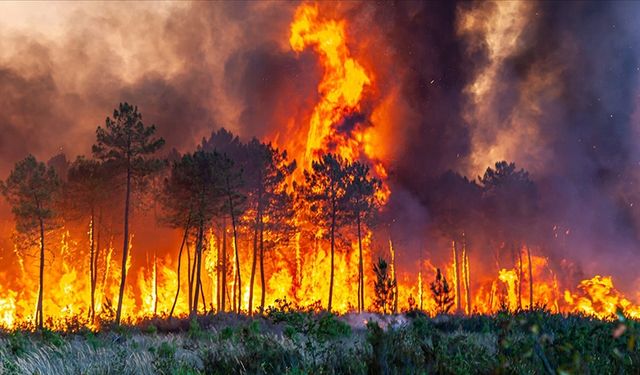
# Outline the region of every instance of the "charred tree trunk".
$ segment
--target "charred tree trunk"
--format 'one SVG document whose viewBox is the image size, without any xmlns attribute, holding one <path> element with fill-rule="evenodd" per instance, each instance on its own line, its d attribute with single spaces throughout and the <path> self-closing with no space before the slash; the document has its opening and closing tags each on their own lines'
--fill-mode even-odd
<svg viewBox="0 0 640 375">
<path fill-rule="evenodd" d="M 328 303 L 328 307 L 327 309 L 330 313 L 332 308 L 332 303 L 334 280 L 334 265 L 335 243 L 335 237 L 336 215 L 336 204 L 334 201 L 332 204 L 331 218 L 330 237 L 330 255 L 331 259 L 330 262 L 330 281 Z"/>
<path fill-rule="evenodd" d="M 234 277 L 234 294 L 237 298 L 237 313 L 240 313 L 242 309 L 242 284 L 241 273 L 237 237 L 237 229 L 234 205 L 229 185 L 229 181 L 227 180 L 229 207 L 232 227 L 233 235 L 234 252 L 236 273 Z M 236 304 L 236 300 L 234 298 L 234 305 Z M 237 282 L 237 289 L 236 286 L 236 280 Z"/>
<path fill-rule="evenodd" d="M 189 312 L 193 311 L 192 310 L 193 286 L 193 282 L 195 271 L 195 252 L 193 259 L 193 267 L 192 265 L 190 248 L 188 238 L 185 245 L 187 249 L 187 257 L 188 265 L 187 263 L 188 279 L 188 304 Z"/>
<path fill-rule="evenodd" d="M 470 277 L 469 272 L 470 268 L 469 263 L 469 258 L 468 256 L 466 238 L 463 233 L 462 265 L 462 273 L 463 283 L 465 291 L 465 310 L 466 314 L 470 315 L 472 311 L 471 301 L 470 282 Z"/>
<path fill-rule="evenodd" d="M 221 283 L 222 281 L 221 290 L 221 311 L 226 311 L 226 297 L 227 289 L 226 291 L 227 286 L 226 275 L 227 277 L 226 246 L 227 243 L 226 238 L 226 221 L 223 217 L 223 227 L 222 225 L 223 235 L 222 255 L 221 264 Z"/>
<path fill-rule="evenodd" d="M 181 263 L 182 255 L 184 248 L 188 235 L 189 225 L 188 221 L 185 228 L 184 233 L 179 252 L 177 268 L 177 285 L 176 292 L 172 306 L 169 314 L 169 318 L 171 318 L 174 312 L 175 307 L 177 303 L 180 291 L 180 287 Z"/>
<path fill-rule="evenodd" d="M 518 303 L 518 308 L 522 310 L 522 288 L 523 272 L 522 253 L 522 249 L 518 249 L 518 254 L 517 252 L 518 260 L 518 289 L 517 293 Z"/>
<path fill-rule="evenodd" d="M 359 266 L 358 273 L 359 277 L 358 292 L 358 311 L 361 312 L 365 309 L 364 304 L 364 285 L 363 254 L 362 242 L 361 229 L 361 220 L 359 211 L 357 214 L 357 229 L 359 252 L 359 263 L 358 268 Z"/>
<path fill-rule="evenodd" d="M 456 313 L 461 313 L 461 291 L 460 278 L 459 261 L 457 251 L 457 247 L 455 239 L 452 243 L 453 260 L 454 270 L 454 277 L 456 296 L 455 302 L 456 304 Z"/>
<path fill-rule="evenodd" d="M 260 260 L 260 264 L 261 286 L 261 294 L 260 311 L 261 315 L 264 311 L 266 291 L 266 285 L 264 267 L 264 224 L 261 217 L 260 224 L 260 239 L 259 237 L 260 245 L 259 253 Z"/>
<path fill-rule="evenodd" d="M 94 266 L 95 262 L 95 242 L 94 238 L 95 230 L 95 218 L 94 209 L 95 208 L 91 207 L 90 228 L 89 237 L 90 235 L 90 296 L 89 319 L 93 322 L 95 315 L 95 280 L 96 270 Z"/>
<path fill-rule="evenodd" d="M 97 230 L 94 227 L 95 241 L 95 247 L 92 267 L 94 271 L 93 272 L 93 277 L 91 287 L 91 293 L 95 296 L 96 291 L 97 287 L 98 275 L 98 264 L 100 252 L 100 241 L 102 221 L 102 208 L 99 209 L 98 217 Z M 95 317 L 95 302 L 94 302 L 91 319 L 93 323 Z"/>
<path fill-rule="evenodd" d="M 261 216 L 260 211 L 260 202 L 258 205 L 256 217 L 254 230 L 253 245 L 253 252 L 251 273 L 250 280 L 249 293 L 248 312 L 250 316 L 253 315 L 253 306 L 254 284 L 258 253 L 258 230 L 259 222 L 261 221 L 260 216 Z"/>
<path fill-rule="evenodd" d="M 531 311 L 534 307 L 533 303 L 534 299 L 533 288 L 533 280 L 532 267 L 531 254 L 529 246 L 526 246 L 527 252 L 528 263 L 529 281 L 529 308 Z"/>
<path fill-rule="evenodd" d="M 39 291 L 37 303 L 36 320 L 36 325 L 37 329 L 42 330 L 43 328 L 44 317 L 43 314 L 43 301 L 44 279 L 44 268 L 45 246 L 44 223 L 42 217 L 39 217 L 40 237 L 40 254 L 39 277 Z M 38 208 L 39 210 L 39 203 Z"/>
<path fill-rule="evenodd" d="M 130 205 L 131 183 L 132 173 L 130 160 L 127 158 L 126 192 L 125 199 L 124 222 L 123 258 L 122 259 L 121 277 L 116 317 L 116 325 L 120 324 L 122 312 L 122 305 L 124 297 L 125 284 L 126 280 L 126 266 L 129 248 L 129 211 Z"/>
<path fill-rule="evenodd" d="M 201 289 L 201 274 L 202 252 L 204 224 L 201 218 L 198 228 L 195 255 L 195 289 L 194 291 L 192 309 L 190 314 L 192 318 L 197 315 L 198 305 L 198 300 L 200 297 Z"/>
</svg>

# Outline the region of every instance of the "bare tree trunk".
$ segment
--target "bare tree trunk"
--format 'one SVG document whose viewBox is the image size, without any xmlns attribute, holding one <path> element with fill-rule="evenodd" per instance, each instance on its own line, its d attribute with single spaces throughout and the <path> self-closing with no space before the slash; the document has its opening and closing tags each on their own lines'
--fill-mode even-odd
<svg viewBox="0 0 640 375">
<path fill-rule="evenodd" d="M 357 212 L 357 230 L 359 250 L 359 268 L 358 272 L 359 276 L 358 293 L 358 311 L 361 312 L 365 309 L 364 304 L 364 282 L 363 257 L 362 241 L 361 230 L 361 221 L 360 214 L 361 213 Z"/>
<path fill-rule="evenodd" d="M 227 286 L 226 276 L 227 272 L 227 265 L 226 258 L 227 260 L 226 251 L 226 221 L 223 216 L 223 241 L 222 252 L 221 267 L 222 279 L 221 300 L 222 306 L 221 311 L 225 311 Z"/>
<path fill-rule="evenodd" d="M 95 315 L 95 281 L 96 269 L 94 268 L 95 254 L 95 243 L 94 239 L 95 229 L 95 221 L 94 208 L 91 206 L 90 230 L 89 234 L 90 238 L 90 298 L 89 317 L 93 323 Z"/>
<path fill-rule="evenodd" d="M 130 163 L 129 159 L 127 163 L 126 192 L 125 201 L 124 224 L 123 256 L 122 261 L 121 278 L 119 292 L 118 302 L 115 325 L 119 325 L 121 321 L 122 309 L 122 305 L 124 297 L 126 278 L 126 265 L 128 256 L 129 244 L 129 211 L 130 203 L 131 183 L 132 173 Z"/>
<path fill-rule="evenodd" d="M 330 281 L 328 303 L 328 307 L 327 309 L 330 313 L 332 308 L 332 303 L 334 280 L 334 264 L 335 242 L 335 237 L 336 215 L 336 210 L 335 203 L 332 203 L 331 221 L 330 236 L 330 254 L 331 258 L 330 263 Z"/>
<path fill-rule="evenodd" d="M 45 247 L 44 224 L 42 217 L 39 217 L 40 233 L 40 240 L 41 244 L 40 249 L 39 281 L 39 291 L 37 304 L 36 319 L 36 326 L 39 330 L 43 329 L 44 316 L 43 315 L 43 301 L 44 279 L 44 269 Z"/>
<path fill-rule="evenodd" d="M 462 280 L 465 291 L 465 314 L 470 315 L 472 310 L 471 306 L 469 274 L 469 260 L 466 243 L 466 238 L 463 233 L 462 264 Z"/>
<path fill-rule="evenodd" d="M 189 243 L 188 238 L 185 245 L 187 249 L 187 258 L 188 264 L 187 263 L 188 278 L 188 302 L 189 314 L 192 310 L 193 290 L 193 283 L 195 271 L 196 257 L 194 252 L 193 263 L 192 267 L 191 260 L 191 255 Z"/>
<path fill-rule="evenodd" d="M 184 233 L 179 252 L 177 268 L 177 285 L 176 292 L 172 306 L 169 314 L 169 318 L 171 318 L 174 312 L 175 306 L 176 306 L 180 291 L 181 262 L 183 250 L 188 236 L 189 224 L 188 222 L 184 232 Z"/>
<path fill-rule="evenodd" d="M 260 208 L 258 203 L 257 213 L 255 222 L 253 242 L 253 253 L 251 273 L 250 280 L 249 293 L 248 312 L 250 316 L 253 315 L 253 306 L 254 284 L 258 253 L 258 224 L 260 220 Z"/>
<path fill-rule="evenodd" d="M 460 274 L 456 242 L 455 239 L 452 243 L 453 260 L 454 270 L 454 278 L 456 294 L 456 313 L 461 313 L 461 295 Z"/>
<path fill-rule="evenodd" d="M 202 252 L 204 224 L 200 218 L 197 237 L 195 256 L 195 288 L 193 298 L 192 310 L 190 315 L 193 317 L 197 315 L 199 294 L 201 293 L 201 274 Z"/>
<path fill-rule="evenodd" d="M 260 260 L 260 264 L 261 286 L 261 294 L 260 311 L 261 315 L 264 311 L 266 291 L 266 285 L 264 267 L 264 224 L 261 217 L 260 224 L 260 239 L 259 237 L 260 245 L 259 253 Z"/>
<path fill-rule="evenodd" d="M 92 267 L 94 271 L 92 280 L 91 289 L 91 293 L 95 296 L 96 291 L 97 287 L 98 275 L 98 269 L 100 250 L 100 242 L 102 219 L 102 208 L 99 209 L 98 217 L 97 230 L 94 227 L 95 239 L 96 237 L 94 254 Z M 91 317 L 92 323 L 95 319 L 95 303 L 92 309 L 92 315 Z"/>
<path fill-rule="evenodd" d="M 236 274 L 234 277 L 234 293 L 237 297 L 237 313 L 240 313 L 242 309 L 242 282 L 240 265 L 239 252 L 237 238 L 237 229 L 236 220 L 233 201 L 230 188 L 228 178 L 227 181 L 227 185 L 228 195 L 230 214 L 232 224 L 233 238 L 235 261 Z M 237 296 L 236 293 L 236 279 L 237 281 Z M 234 299 L 234 306 L 236 302 Z"/>
<path fill-rule="evenodd" d="M 534 308 L 533 301 L 534 301 L 533 286 L 533 278 L 532 269 L 531 254 L 529 246 L 526 246 L 527 252 L 528 261 L 529 281 L 529 308 L 530 310 Z"/>
<path fill-rule="evenodd" d="M 518 250 L 518 289 L 517 293 L 518 303 L 518 308 L 522 310 L 522 289 L 523 271 L 522 254 L 522 250 L 520 247 Z"/>
</svg>

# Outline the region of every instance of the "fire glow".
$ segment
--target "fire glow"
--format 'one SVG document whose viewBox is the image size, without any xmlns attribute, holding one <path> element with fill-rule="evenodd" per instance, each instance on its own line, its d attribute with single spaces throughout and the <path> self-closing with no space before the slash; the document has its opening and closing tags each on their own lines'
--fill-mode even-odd
<svg viewBox="0 0 640 375">
<path fill-rule="evenodd" d="M 365 310 L 374 311 L 374 283 L 377 277 L 372 266 L 379 256 L 389 260 L 391 276 L 396 283 L 392 312 L 399 312 L 417 308 L 433 316 L 437 308 L 428 286 L 435 278 L 436 268 L 440 268 L 451 285 L 455 304 L 452 312 L 490 314 L 503 309 L 512 311 L 542 307 L 558 313 L 582 313 L 605 319 L 613 317 L 619 307 L 631 317 L 640 317 L 640 307 L 614 287 L 611 276 L 595 276 L 578 281 L 575 285 L 563 285 L 558 277 L 558 271 L 541 249 L 523 245 L 512 251 L 511 267 L 496 266 L 495 272 L 480 271 L 476 265 L 483 261 L 463 240 L 452 243 L 446 263 L 422 258 L 414 260 L 420 271 L 404 270 L 395 262 L 396 254 L 403 251 L 402 246 L 385 237 L 375 249 L 375 228 L 366 227 L 360 239 L 364 261 L 363 286 L 358 282 L 359 244 L 352 235 L 335 255 L 335 275 L 332 311 L 345 314 L 356 310 L 358 296 L 363 288 Z M 393 193 L 383 153 L 373 143 L 375 128 L 391 125 L 372 122 L 363 111 L 362 103 L 376 88 L 376 72 L 370 70 L 351 52 L 347 21 L 324 18 L 317 6 L 303 4 L 297 10 L 290 26 L 289 45 L 296 54 L 311 48 L 324 72 L 317 88 L 318 102 L 309 111 L 308 123 L 296 125 L 307 130 L 304 150 L 291 156 L 299 163 L 297 168 L 307 170 L 317 158 L 329 152 L 349 161 L 360 161 L 371 166 L 373 175 L 382 182 L 375 194 L 382 211 Z M 330 287 L 327 278 L 331 264 L 329 245 L 323 229 L 312 228 L 296 215 L 295 224 L 315 234 L 309 238 L 297 233 L 284 249 L 269 252 L 263 271 L 255 275 L 265 278 L 265 291 L 257 281 L 246 282 L 255 269 L 251 230 L 242 229 L 237 245 L 233 240 L 232 228 L 226 223 L 220 228 L 207 228 L 201 294 L 201 311 L 233 311 L 251 314 L 284 298 L 300 306 L 326 307 Z M 95 299 L 95 315 L 106 321 L 113 319 L 122 270 L 119 262 L 113 234 L 96 239 L 91 228 L 99 224 L 92 221 L 75 236 L 65 225 L 48 237 L 60 239 L 54 247 L 50 245 L 45 270 L 44 315 L 51 327 L 78 317 L 85 319 L 90 313 L 90 300 Z M 126 263 L 130 269 L 123 299 L 123 317 L 130 322 L 153 316 L 188 316 L 192 296 L 190 291 L 195 245 L 192 239 L 185 240 L 186 261 L 181 263 L 179 279 L 177 255 L 151 251 L 137 252 L 139 245 L 135 236 L 131 234 L 129 257 L 145 257 L 144 266 L 134 267 L 130 258 Z M 37 260 L 23 255 L 16 249 L 20 267 L 9 272 L 20 286 L 13 288 L 0 287 L 0 323 L 8 329 L 34 319 L 39 286 L 32 272 L 36 268 Z M 386 106 L 380 105 L 369 110 L 378 119 L 387 119 Z M 88 243 L 95 244 L 95 259 L 84 253 Z M 89 261 L 96 265 L 95 281 L 87 273 Z M 249 210 L 239 219 L 240 223 L 251 222 L 253 213 Z M 285 150 L 290 149 L 281 135 L 277 146 Z M 292 176 L 297 184 L 303 183 L 300 173 Z M 96 326 L 100 320 L 91 319 L 89 325 Z M 264 304 L 259 300 L 262 293 L 266 296 Z M 182 292 L 176 297 L 178 286 Z"/>
</svg>

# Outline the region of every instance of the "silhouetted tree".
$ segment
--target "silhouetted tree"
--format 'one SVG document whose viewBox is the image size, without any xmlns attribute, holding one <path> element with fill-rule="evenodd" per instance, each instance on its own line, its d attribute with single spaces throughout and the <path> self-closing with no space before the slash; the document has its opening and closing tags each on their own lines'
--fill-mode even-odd
<svg viewBox="0 0 640 375">
<path fill-rule="evenodd" d="M 430 288 L 436 304 L 437 314 L 443 314 L 448 313 L 454 303 L 453 295 L 451 297 L 451 291 L 446 279 L 438 267 L 435 279 L 430 285 Z"/>
<path fill-rule="evenodd" d="M 60 181 L 53 168 L 47 168 L 44 163 L 37 161 L 34 156 L 30 155 L 16 164 L 6 181 L 0 185 L 1 191 L 11 206 L 16 222 L 16 230 L 30 238 L 39 232 L 40 255 L 39 276 L 39 288 L 35 320 L 35 324 L 38 329 L 42 329 L 44 320 L 43 309 L 45 250 L 45 231 L 56 214 L 53 208 L 55 196 L 60 186 Z"/>
<path fill-rule="evenodd" d="M 254 284 L 256 269 L 258 258 L 260 267 L 261 293 L 259 311 L 263 312 L 265 302 L 266 286 L 264 267 L 265 233 L 265 228 L 272 233 L 271 239 L 276 239 L 276 235 L 287 231 L 293 215 L 292 204 L 292 196 L 287 193 L 287 179 L 293 172 L 296 166 L 295 162 L 288 162 L 286 152 L 281 152 L 270 144 L 264 144 L 254 138 L 246 146 L 246 156 L 247 160 L 245 172 L 245 177 L 249 207 L 255 211 L 255 217 L 249 225 L 253 227 L 253 252 L 249 292 L 249 313 L 253 314 L 253 306 Z M 264 217 L 270 218 L 266 224 Z"/>
<path fill-rule="evenodd" d="M 309 204 L 309 212 L 312 222 L 327 229 L 330 245 L 330 279 L 327 310 L 331 311 L 332 305 L 334 281 L 334 265 L 336 236 L 338 229 L 344 225 L 345 215 L 345 198 L 347 191 L 347 164 L 339 155 L 327 154 L 312 163 L 311 171 L 304 171 L 305 182 L 300 191 L 300 197 Z"/>
<path fill-rule="evenodd" d="M 517 170 L 515 164 L 503 161 L 495 163 L 495 168 L 487 168 L 483 177 L 479 178 L 483 191 L 482 195 L 484 211 L 488 218 L 493 230 L 493 235 L 509 246 L 514 256 L 517 248 L 519 274 L 518 281 L 518 305 L 521 306 L 522 270 L 522 247 L 526 249 L 529 260 L 530 258 L 530 248 L 526 244 L 534 235 L 535 231 L 533 227 L 538 210 L 538 201 L 537 188 L 524 169 Z M 530 309 L 533 305 L 533 286 L 531 262 L 529 264 Z"/>
<path fill-rule="evenodd" d="M 152 156 L 164 145 L 164 139 L 155 137 L 155 126 L 146 127 L 142 121 L 142 116 L 138 111 L 137 106 L 133 106 L 126 103 L 121 103 L 118 109 L 114 110 L 113 118 L 106 117 L 104 128 L 98 127 L 96 131 L 96 143 L 92 148 L 93 153 L 96 158 L 103 161 L 125 179 L 123 251 L 120 288 L 116 313 L 116 324 L 120 324 L 126 277 L 126 266 L 129 248 L 129 218 L 130 214 L 132 186 L 134 182 L 143 183 L 146 176 L 160 169 L 162 163 Z"/>
<path fill-rule="evenodd" d="M 69 207 L 72 212 L 72 217 L 81 220 L 89 220 L 89 226 L 90 294 L 89 316 L 92 321 L 95 317 L 95 292 L 97 284 L 97 276 L 99 253 L 100 248 L 99 233 L 102 222 L 103 206 L 109 201 L 112 195 L 112 189 L 108 189 L 109 172 L 100 161 L 79 157 L 69 166 L 67 174 L 66 193 Z"/>
<path fill-rule="evenodd" d="M 381 181 L 372 177 L 369 173 L 369 167 L 363 163 L 357 162 L 352 162 L 347 167 L 346 209 L 348 212 L 348 217 L 355 220 L 357 231 L 358 249 L 359 253 L 358 274 L 358 311 L 360 312 L 365 308 L 364 301 L 364 281 L 363 254 L 362 237 L 363 225 L 371 222 L 373 215 L 377 212 L 378 204 L 376 200 L 376 193 L 381 187 Z"/>
<path fill-rule="evenodd" d="M 455 290 L 455 304 L 457 313 L 462 311 L 462 285 L 466 286 L 467 304 L 471 301 L 469 286 L 465 269 L 460 268 L 467 266 L 468 257 L 467 246 L 468 238 L 466 234 L 476 227 L 481 219 L 481 202 L 482 192 L 481 188 L 476 182 L 453 171 L 447 171 L 436 180 L 430 190 L 428 205 L 441 232 L 451 240 L 455 280 L 454 286 Z M 471 307 L 467 305 L 467 310 L 471 312 Z"/>
<path fill-rule="evenodd" d="M 379 258 L 377 263 L 373 264 L 373 270 L 376 277 L 374 284 L 375 297 L 374 302 L 375 308 L 385 314 L 392 311 L 392 306 L 395 299 L 396 282 L 390 273 L 388 263 L 383 258 Z"/>
</svg>

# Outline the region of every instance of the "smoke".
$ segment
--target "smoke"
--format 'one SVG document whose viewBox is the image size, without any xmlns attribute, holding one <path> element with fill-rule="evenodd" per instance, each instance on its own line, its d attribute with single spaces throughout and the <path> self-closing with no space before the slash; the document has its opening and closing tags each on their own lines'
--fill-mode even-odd
<svg viewBox="0 0 640 375">
<path fill-rule="evenodd" d="M 388 210 L 397 214 L 398 237 L 412 236 L 400 261 L 410 267 L 419 248 L 428 246 L 431 239 L 422 234 L 432 224 L 426 203 L 434 180 L 449 168 L 473 178 L 498 160 L 509 160 L 530 171 L 542 198 L 541 232 L 551 236 L 556 226 L 564 244 L 547 249 L 554 258 L 578 259 L 587 272 L 610 272 L 631 277 L 628 267 L 638 263 L 637 250 L 640 240 L 638 122 L 639 25 L 640 5 L 634 2 L 498 2 L 320 3 L 322 15 L 346 19 L 350 52 L 373 74 L 374 85 L 361 109 L 371 123 L 371 148 L 389 171 L 393 192 Z M 62 5 L 54 31 L 46 30 L 44 24 L 0 24 L 0 174 L 5 177 L 13 163 L 30 152 L 43 159 L 62 151 L 70 157 L 89 152 L 96 128 L 121 100 L 137 104 L 147 123 L 154 123 L 170 147 L 187 150 L 221 125 L 244 137 L 257 136 L 292 148 L 293 153 L 304 149 L 309 114 L 318 98 L 317 85 L 323 73 L 312 50 L 296 54 L 288 47 L 288 28 L 297 4 L 277 2 L 234 2 L 230 3 L 168 3 L 158 8 L 142 4 L 100 4 Z"/>
</svg>

